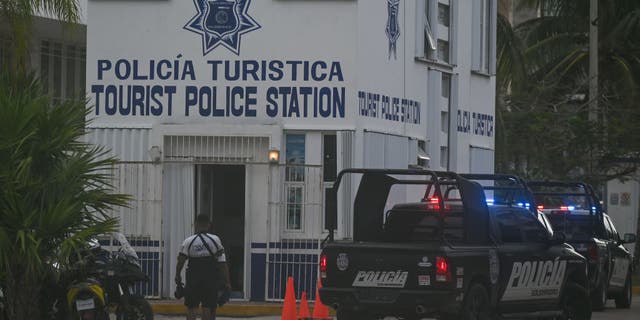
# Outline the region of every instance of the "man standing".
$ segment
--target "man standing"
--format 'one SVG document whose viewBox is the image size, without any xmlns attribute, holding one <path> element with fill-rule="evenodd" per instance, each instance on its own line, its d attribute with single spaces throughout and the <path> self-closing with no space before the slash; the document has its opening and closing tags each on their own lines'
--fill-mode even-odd
<svg viewBox="0 0 640 320">
<path fill-rule="evenodd" d="M 223 246 L 218 236 L 207 232 L 211 225 L 208 215 L 201 214 L 196 217 L 195 228 L 196 233 L 183 241 L 178 257 L 175 280 L 177 285 L 182 283 L 181 272 L 185 262 L 189 260 L 186 272 L 185 304 L 188 309 L 187 320 L 196 320 L 198 306 L 202 305 L 203 311 L 202 320 L 215 320 L 216 310 L 218 303 L 223 304 L 228 300 L 230 291 L 230 279 Z M 219 300 L 218 289 L 221 281 L 225 292 Z"/>
</svg>

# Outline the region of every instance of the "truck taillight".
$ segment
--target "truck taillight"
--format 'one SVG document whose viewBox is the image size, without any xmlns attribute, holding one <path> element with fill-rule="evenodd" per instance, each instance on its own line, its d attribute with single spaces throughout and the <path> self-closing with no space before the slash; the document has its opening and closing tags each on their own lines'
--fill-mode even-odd
<svg viewBox="0 0 640 320">
<path fill-rule="evenodd" d="M 444 282 L 451 281 L 452 276 L 449 268 L 449 264 L 446 258 L 437 256 L 439 257 L 436 257 L 436 276 L 435 278 L 436 282 Z"/>
<path fill-rule="evenodd" d="M 326 254 L 322 254 L 320 258 L 320 260 L 319 265 L 321 278 L 326 278 L 327 264 L 327 258 Z"/>
<path fill-rule="evenodd" d="M 440 210 L 440 200 L 438 197 L 434 196 L 435 197 L 430 197 L 428 200 L 426 207 L 429 210 Z"/>
<path fill-rule="evenodd" d="M 593 262 L 597 262 L 599 259 L 598 253 L 598 249 L 596 244 L 590 244 L 588 247 L 588 254 L 589 260 L 591 260 Z"/>
</svg>

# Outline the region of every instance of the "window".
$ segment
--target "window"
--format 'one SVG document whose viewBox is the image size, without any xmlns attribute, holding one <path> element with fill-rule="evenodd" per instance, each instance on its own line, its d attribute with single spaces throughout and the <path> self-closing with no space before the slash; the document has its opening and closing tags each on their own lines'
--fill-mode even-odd
<svg viewBox="0 0 640 320">
<path fill-rule="evenodd" d="M 494 9 L 495 5 L 495 0 L 478 0 L 473 2 L 473 22 L 474 26 L 473 31 L 473 69 L 486 74 L 493 73 L 492 59 L 494 47 L 495 34 L 493 30 L 495 27 Z"/>
<path fill-rule="evenodd" d="M 449 42 L 447 41 L 442 40 L 438 39 L 437 42 L 437 57 L 439 61 L 447 62 L 448 63 L 450 58 L 449 53 Z"/>
<path fill-rule="evenodd" d="M 285 197 L 286 217 L 285 221 L 287 230 L 302 230 L 304 195 L 305 167 L 304 168 L 306 150 L 305 145 L 306 134 L 285 134 L 286 159 L 285 176 Z"/>
<path fill-rule="evenodd" d="M 441 95 L 443 98 L 450 99 L 451 93 L 451 75 L 446 73 L 442 73 L 441 84 Z"/>
<path fill-rule="evenodd" d="M 449 158 L 448 147 L 446 146 L 441 146 L 440 149 L 440 166 L 444 169 L 448 169 L 449 162 Z"/>
<path fill-rule="evenodd" d="M 449 153 L 448 144 L 449 146 L 451 141 L 450 130 L 450 122 L 451 100 L 451 75 L 443 72 L 441 75 L 441 96 L 439 100 L 440 108 L 440 126 L 441 132 L 448 136 L 446 140 L 442 139 L 440 140 L 441 148 L 441 156 L 440 160 L 442 169 L 450 170 L 449 157 Z"/>
<path fill-rule="evenodd" d="M 439 0 L 421 0 L 417 2 L 417 12 L 422 13 L 417 16 L 419 20 L 417 24 L 416 37 L 416 56 L 424 59 L 436 61 L 448 64 L 452 63 L 451 53 L 452 51 L 451 47 L 453 44 L 452 31 L 455 26 L 454 14 L 455 4 L 454 0 L 445 1 Z"/>
<path fill-rule="evenodd" d="M 286 134 L 286 181 L 304 181 L 305 175 L 304 169 L 305 157 L 305 134 Z"/>
<path fill-rule="evenodd" d="M 438 3 L 438 23 L 444 26 L 449 27 L 450 25 L 450 12 L 449 5 Z"/>
<path fill-rule="evenodd" d="M 448 133 L 449 131 L 449 117 L 448 112 L 444 111 L 441 111 L 441 131 L 444 133 Z"/>
<path fill-rule="evenodd" d="M 418 154 L 417 165 L 423 168 L 428 168 L 429 166 L 429 162 L 430 158 L 426 152 L 427 148 L 426 145 L 426 141 L 422 140 L 418 140 Z"/>
<path fill-rule="evenodd" d="M 323 181 L 328 182 L 335 181 L 337 174 L 337 161 L 336 157 L 337 155 L 336 138 L 336 134 L 328 134 L 323 136 Z"/>
<path fill-rule="evenodd" d="M 423 29 L 424 38 L 424 42 L 423 57 L 433 59 L 433 53 L 437 50 L 436 43 L 436 38 L 433 31 L 431 27 L 430 14 L 430 0 L 424 0 L 423 4 L 424 4 Z"/>
<path fill-rule="evenodd" d="M 85 47 L 76 45 L 44 40 L 41 43 L 40 68 L 40 77 L 44 92 L 48 94 L 52 97 L 54 102 L 59 102 L 63 100 L 76 99 L 83 99 L 85 96 L 85 63 L 86 51 Z"/>
<path fill-rule="evenodd" d="M 336 134 L 325 134 L 323 137 L 323 177 L 324 199 L 324 203 L 325 213 L 322 218 L 323 220 L 323 224 L 326 229 L 326 221 L 324 221 L 324 217 L 326 216 L 329 205 L 327 202 L 329 198 L 329 194 L 332 190 L 333 184 L 337 177 L 337 145 Z"/>
<path fill-rule="evenodd" d="M 499 234 L 502 242 L 509 243 L 536 242 L 544 242 L 550 237 L 547 231 L 537 218 L 532 215 L 529 211 L 521 210 L 504 210 L 499 212 L 495 216 Z"/>
<path fill-rule="evenodd" d="M 292 230 L 300 230 L 302 227 L 301 218 L 302 220 L 303 194 L 303 185 L 288 185 L 287 188 L 286 217 L 286 221 L 287 229 Z"/>
</svg>

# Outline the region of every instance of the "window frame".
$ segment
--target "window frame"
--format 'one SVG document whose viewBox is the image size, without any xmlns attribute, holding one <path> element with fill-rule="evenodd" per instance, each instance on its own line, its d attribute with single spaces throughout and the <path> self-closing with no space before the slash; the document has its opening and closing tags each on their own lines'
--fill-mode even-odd
<svg viewBox="0 0 640 320">
<path fill-rule="evenodd" d="M 284 222 L 284 229 L 288 232 L 305 232 L 305 214 L 306 192 L 306 181 L 307 181 L 305 164 L 306 160 L 306 144 L 307 135 L 303 132 L 285 132 L 284 135 L 285 157 L 284 176 Z M 302 138 L 302 163 L 290 165 L 288 162 L 290 159 L 291 151 L 293 147 L 293 143 L 289 144 L 289 138 L 294 136 L 299 136 L 295 138 Z M 295 210 L 296 207 L 299 207 L 298 218 L 298 224 L 292 228 L 290 222 L 290 210 Z M 290 192 L 295 189 L 300 189 L 300 195 L 299 200 L 296 196 L 296 201 L 290 202 Z M 299 177 L 297 172 L 301 170 L 302 173 Z M 295 173 L 294 179 L 291 179 L 293 172 Z"/>
<path fill-rule="evenodd" d="M 494 221 L 493 226 L 497 232 L 496 233 L 499 237 L 497 240 L 504 244 L 515 244 L 538 243 L 542 243 L 550 238 L 549 229 L 535 216 L 527 211 L 522 211 L 511 208 L 507 208 L 493 215 L 492 220 Z M 505 214 L 506 213 L 513 217 L 516 222 L 516 226 L 521 239 L 520 241 L 505 241 L 502 228 L 500 224 L 500 220 L 497 215 Z M 542 235 L 541 239 L 537 240 L 532 239 L 524 232 L 523 227 L 526 219 L 527 220 L 534 225 L 537 226 L 538 231 Z"/>
<path fill-rule="evenodd" d="M 38 72 L 41 79 L 41 84 L 45 93 L 51 96 L 55 103 L 77 99 L 83 100 L 86 95 L 86 45 L 79 43 L 62 41 L 51 39 L 39 39 L 39 67 Z"/>
<path fill-rule="evenodd" d="M 472 73 L 488 76 L 495 75 L 495 66 L 496 42 L 497 4 L 497 0 L 479 0 L 473 1 L 472 8 L 472 48 L 471 52 L 472 56 Z"/>
<path fill-rule="evenodd" d="M 285 229 L 290 232 L 304 232 L 304 215 L 305 193 L 305 188 L 304 184 L 298 183 L 286 183 L 285 186 L 285 219 L 284 223 L 285 225 Z M 297 225 L 295 225 L 295 221 L 293 227 L 290 221 L 291 217 L 290 210 L 294 210 L 298 209 L 297 221 Z M 299 190 L 299 200 L 297 197 L 292 203 L 290 200 L 291 190 Z"/>
<path fill-rule="evenodd" d="M 420 0 L 416 2 L 416 48 L 415 57 L 416 61 L 420 61 L 449 68 L 453 68 L 456 63 L 454 43 L 455 45 L 456 11 L 457 0 L 451 0 L 446 1 L 438 0 Z M 439 14 L 441 6 L 447 6 L 449 15 L 448 18 L 448 25 L 440 24 Z M 443 42 L 447 42 L 447 60 L 440 59 L 439 52 L 439 44 Z M 439 28 L 447 28 L 448 33 L 446 38 L 439 37 Z"/>
</svg>

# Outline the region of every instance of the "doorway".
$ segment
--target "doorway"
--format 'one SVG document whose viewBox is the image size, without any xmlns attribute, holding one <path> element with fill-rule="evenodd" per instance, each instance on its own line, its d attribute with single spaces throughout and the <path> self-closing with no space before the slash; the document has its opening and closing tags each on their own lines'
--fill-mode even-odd
<svg viewBox="0 0 640 320">
<path fill-rule="evenodd" d="M 224 247 L 230 274 L 232 290 L 232 298 L 244 298 L 244 259 L 245 237 L 244 233 L 245 225 L 245 167 L 241 165 L 206 165 L 196 165 L 196 215 L 203 213 L 209 215 L 213 223 L 213 233 L 219 236 Z"/>
</svg>

